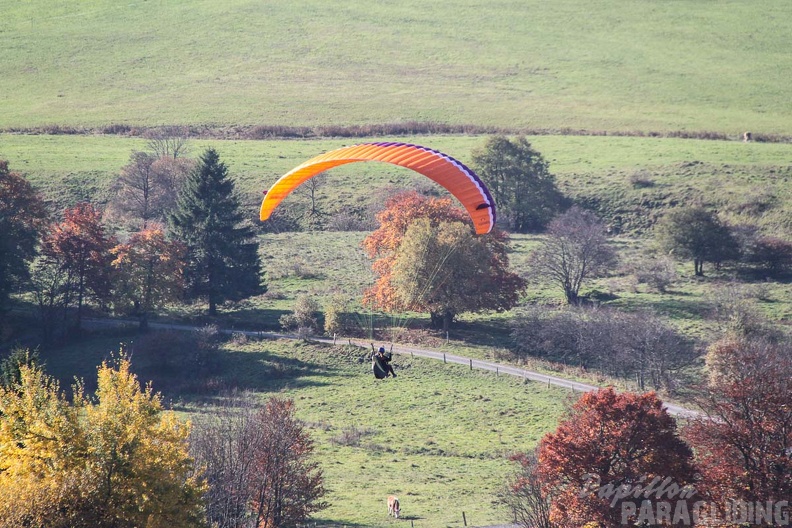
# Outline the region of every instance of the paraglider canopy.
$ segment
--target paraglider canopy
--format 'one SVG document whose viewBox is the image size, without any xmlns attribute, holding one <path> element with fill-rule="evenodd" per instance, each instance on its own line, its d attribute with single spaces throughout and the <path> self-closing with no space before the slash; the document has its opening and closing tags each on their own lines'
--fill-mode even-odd
<svg viewBox="0 0 792 528">
<path fill-rule="evenodd" d="M 260 212 L 260 219 L 265 222 L 284 198 L 305 181 L 324 171 L 345 164 L 366 161 L 380 161 L 408 168 L 431 179 L 449 191 L 465 208 L 472 220 L 477 234 L 489 233 L 495 224 L 496 215 L 494 202 L 487 188 L 477 175 L 462 163 L 438 151 L 417 145 L 394 142 L 376 142 L 343 147 L 317 156 L 305 162 L 284 175 L 265 193 Z"/>
</svg>

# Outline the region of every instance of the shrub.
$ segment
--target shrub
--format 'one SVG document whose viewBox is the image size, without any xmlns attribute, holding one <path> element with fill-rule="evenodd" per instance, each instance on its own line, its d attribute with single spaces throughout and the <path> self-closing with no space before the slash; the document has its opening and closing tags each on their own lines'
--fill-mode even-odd
<svg viewBox="0 0 792 528">
<path fill-rule="evenodd" d="M 630 184 L 635 188 L 646 188 L 653 187 L 655 183 L 648 171 L 644 170 L 640 170 L 630 175 L 629 180 Z"/>
<path fill-rule="evenodd" d="M 214 527 L 257 527 L 278 528 L 302 525 L 311 514 L 326 507 L 327 503 L 321 500 L 325 494 L 322 471 L 313 459 L 313 443 L 303 424 L 295 418 L 294 401 L 275 397 L 269 399 L 264 407 L 259 407 L 253 395 L 232 395 L 217 412 L 198 417 L 191 440 L 191 449 L 197 461 L 204 467 L 209 489 L 205 499 L 207 516 Z"/>
<path fill-rule="evenodd" d="M 365 428 L 359 428 L 355 426 L 351 426 L 343 429 L 341 433 L 331 439 L 331 443 L 338 445 L 356 447 L 360 445 L 362 438 L 376 434 L 373 429 Z"/>
<path fill-rule="evenodd" d="M 371 223 L 363 220 L 356 215 L 347 211 L 341 211 L 330 217 L 326 224 L 326 229 L 329 231 L 338 231 L 342 232 L 355 231 L 368 231 L 372 229 Z"/>
<path fill-rule="evenodd" d="M 350 326 L 346 313 L 348 308 L 346 299 L 340 295 L 335 295 L 327 301 L 324 307 L 324 332 L 331 336 L 346 333 L 350 330 Z"/>
<path fill-rule="evenodd" d="M 285 331 L 297 331 L 300 336 L 304 338 L 312 335 L 318 331 L 320 327 L 318 314 L 319 316 L 320 307 L 317 301 L 312 297 L 303 294 L 296 298 L 293 313 L 284 315 L 278 320 Z"/>
<path fill-rule="evenodd" d="M 134 342 L 132 350 L 138 366 L 142 365 L 148 376 L 154 377 L 158 386 L 169 386 L 162 377 L 171 380 L 175 378 L 190 379 L 216 371 L 221 367 L 218 355 L 221 337 L 218 327 L 214 325 L 208 325 L 192 332 L 174 330 L 154 331 L 144 334 Z"/>
<path fill-rule="evenodd" d="M 788 273 L 792 268 L 792 243 L 778 237 L 767 236 L 758 238 L 744 250 L 743 260 L 749 264 L 754 266 L 768 275 L 772 277 L 777 277 Z"/>
<path fill-rule="evenodd" d="M 634 272 L 635 278 L 638 284 L 646 284 L 661 293 L 665 293 L 670 285 L 674 283 L 678 278 L 675 265 L 672 259 L 665 257 L 660 258 L 647 259 L 634 266 Z"/>
<path fill-rule="evenodd" d="M 538 308 L 526 309 L 513 319 L 511 336 L 514 342 L 514 350 L 518 356 L 532 355 L 566 363 L 571 362 L 587 367 L 598 368 L 611 374 L 635 379 L 642 390 L 647 382 L 656 389 L 673 387 L 672 378 L 674 373 L 691 364 L 697 356 L 694 345 L 667 323 L 651 313 L 626 313 L 604 308 L 570 308 L 548 313 Z"/>
</svg>

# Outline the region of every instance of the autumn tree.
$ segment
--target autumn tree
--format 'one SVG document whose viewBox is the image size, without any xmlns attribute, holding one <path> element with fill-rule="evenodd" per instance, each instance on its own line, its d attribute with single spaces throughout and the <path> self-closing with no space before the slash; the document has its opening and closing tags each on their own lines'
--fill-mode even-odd
<svg viewBox="0 0 792 528">
<path fill-rule="evenodd" d="M 72 285 L 76 307 L 76 317 L 75 328 L 80 329 L 84 305 L 90 298 L 103 302 L 108 301 L 111 291 L 111 257 L 110 250 L 115 244 L 115 240 L 107 235 L 101 221 L 101 213 L 89 203 L 82 203 L 65 211 L 63 221 L 53 225 L 43 241 L 43 254 L 68 274 Z"/>
<path fill-rule="evenodd" d="M 371 267 L 378 277 L 374 286 L 365 292 L 364 302 L 391 311 L 415 310 L 429 312 L 435 327 L 447 328 L 458 313 L 486 310 L 502 310 L 513 307 L 525 285 L 523 280 L 508 270 L 508 240 L 505 234 L 498 232 L 476 238 L 469 226 L 469 219 L 464 211 L 453 206 L 450 199 L 428 198 L 412 192 L 395 195 L 386 202 L 386 208 L 377 215 L 380 226 L 361 243 L 370 257 L 377 258 Z"/>
<path fill-rule="evenodd" d="M 75 484 L 82 481 L 80 462 L 74 454 L 87 452 L 87 446 L 79 427 L 79 408 L 71 406 L 55 380 L 44 373 L 41 367 L 21 364 L 15 382 L 7 386 L 0 386 L 0 528 L 13 528 L 24 526 L 49 526 L 66 528 L 69 516 L 62 511 L 68 507 L 72 510 L 83 507 Z"/>
<path fill-rule="evenodd" d="M 710 345 L 707 353 L 706 362 L 709 379 L 701 394 L 699 401 L 703 414 L 695 418 L 684 434 L 695 450 L 697 462 L 704 476 L 700 487 L 709 499 L 719 504 L 737 500 L 762 504 L 790 499 L 792 495 L 792 349 L 786 341 L 774 341 L 764 337 L 728 336 Z"/>
<path fill-rule="evenodd" d="M 402 311 L 429 311 L 433 326 L 447 331 L 455 317 L 461 313 L 487 310 L 504 311 L 516 305 L 520 294 L 525 288 L 525 281 L 508 269 L 508 238 L 501 231 L 485 236 L 474 236 L 468 225 L 458 222 L 442 222 L 433 226 L 429 219 L 424 218 L 414 221 L 405 234 L 392 269 L 391 280 L 397 307 Z"/>
<path fill-rule="evenodd" d="M 167 303 L 180 299 L 184 290 L 183 273 L 185 249 L 179 242 L 167 240 L 161 227 L 152 227 L 132 235 L 126 243 L 118 245 L 110 250 L 115 258 L 111 265 L 117 270 L 116 303 L 121 310 L 139 317 L 141 330 L 147 329 L 149 315 Z"/>
<path fill-rule="evenodd" d="M 477 173 L 488 187 L 498 207 L 499 220 L 502 219 L 508 229 L 521 233 L 540 230 L 563 209 L 565 200 L 563 196 L 556 186 L 554 176 L 550 173 L 548 163 L 538 151 L 534 149 L 523 135 L 513 139 L 500 135 L 490 138 L 482 149 L 473 154 L 473 164 Z"/>
<path fill-rule="evenodd" d="M 45 228 L 47 216 L 44 202 L 24 177 L 9 170 L 8 161 L 0 160 L 0 234 L 0 306 L 0 311 L 5 309 L 10 294 L 20 283 L 28 278 L 28 265 L 36 255 L 36 250 L 40 235 Z"/>
<path fill-rule="evenodd" d="M 21 365 L 19 382 L 11 388 L 0 387 L 0 527 L 39 526 L 71 528 L 203 527 L 202 484 L 194 475 L 193 463 L 187 451 L 188 424 L 180 422 L 174 413 L 164 411 L 159 397 L 148 387 L 143 389 L 129 370 L 129 360 L 122 359 L 112 364 L 105 363 L 98 369 L 96 397 L 86 397 L 78 384 L 71 403 L 61 391 L 57 383 L 38 367 Z"/>
<path fill-rule="evenodd" d="M 638 394 L 618 393 L 610 388 L 584 394 L 573 406 L 554 432 L 546 434 L 538 447 L 538 474 L 552 502 L 550 520 L 560 526 L 583 526 L 590 522 L 606 526 L 621 526 L 624 512 L 636 511 L 646 499 L 652 503 L 659 500 L 679 499 L 680 495 L 673 497 L 658 497 L 654 494 L 622 497 L 601 493 L 602 490 L 633 489 L 670 479 L 678 488 L 693 483 L 694 471 L 691 449 L 678 436 L 675 421 L 663 407 L 663 402 L 653 393 Z"/>
<path fill-rule="evenodd" d="M 206 150 L 186 180 L 178 199 L 176 210 L 170 217 L 173 236 L 184 244 L 187 250 L 186 257 L 185 277 L 188 297 L 208 300 L 210 315 L 215 315 L 219 304 L 228 300 L 236 301 L 264 291 L 261 281 L 261 264 L 252 227 L 242 212 L 240 200 L 236 194 L 225 164 L 221 162 L 217 152 L 211 148 Z"/>
<path fill-rule="evenodd" d="M 184 158 L 161 157 L 145 152 L 133 152 L 128 165 L 122 167 L 120 178 L 112 185 L 110 207 L 111 213 L 136 230 L 145 229 L 153 222 L 164 222 L 168 213 L 173 209 L 180 186 L 192 166 L 192 162 Z"/>
<path fill-rule="evenodd" d="M 696 276 L 703 276 L 704 272 L 703 267 L 704 262 L 719 263 L 737 257 L 737 244 L 728 227 L 722 223 L 714 212 L 700 206 L 689 206 L 671 210 L 659 224 L 656 229 L 656 235 L 660 248 L 676 258 L 693 260 L 694 266 L 694 272 Z"/>
<path fill-rule="evenodd" d="M 531 263 L 535 274 L 561 287 L 568 304 L 576 304 L 579 300 L 580 289 L 586 279 L 603 275 L 616 263 L 616 254 L 607 241 L 605 226 L 594 213 L 573 206 L 566 212 L 554 219 L 548 226 L 546 238 L 531 257 Z"/>
<path fill-rule="evenodd" d="M 327 504 L 321 500 L 325 494 L 322 473 L 318 465 L 312 458 L 313 444 L 302 424 L 294 415 L 294 405 L 291 400 L 273 397 L 261 408 L 248 396 L 231 398 L 228 404 L 217 413 L 198 422 L 193 437 L 193 451 L 198 461 L 206 467 L 206 477 L 208 481 L 207 506 L 209 520 L 221 527 L 254 526 L 258 528 L 277 528 L 294 526 L 305 521 L 313 513 L 325 508 Z"/>
</svg>

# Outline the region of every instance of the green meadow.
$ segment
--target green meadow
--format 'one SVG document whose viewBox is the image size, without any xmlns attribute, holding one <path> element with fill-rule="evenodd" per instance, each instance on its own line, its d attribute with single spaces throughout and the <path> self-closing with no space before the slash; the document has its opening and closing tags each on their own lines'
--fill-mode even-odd
<svg viewBox="0 0 792 528">
<path fill-rule="evenodd" d="M 792 5 L 782 0 L 732 0 L 716 3 L 685 0 L 627 2 L 619 0 L 507 1 L 458 0 L 430 3 L 407 0 L 392 2 L 353 0 L 341 4 L 319 0 L 284 2 L 187 0 L 115 2 L 111 0 L 57 1 L 4 2 L 0 24 L 0 95 L 0 129 L 50 126 L 99 127 L 119 123 L 150 126 L 167 124 L 222 125 L 260 124 L 298 126 L 426 121 L 516 128 L 626 131 L 713 130 L 736 135 L 746 130 L 790 135 L 792 119 L 789 80 L 792 76 Z"/>
<path fill-rule="evenodd" d="M 619 229 L 627 232 L 649 228 L 667 207 L 682 203 L 698 202 L 717 208 L 729 219 L 739 223 L 749 220 L 764 226 L 770 231 L 792 233 L 792 185 L 792 145 L 785 143 L 751 143 L 689 139 L 595 136 L 531 136 L 530 140 L 548 161 L 562 191 L 595 209 Z M 60 208 L 88 199 L 103 203 L 107 198 L 107 189 L 127 162 L 132 151 L 146 149 L 145 139 L 97 135 L 34 135 L 0 134 L 0 159 L 8 159 L 11 169 L 22 173 Z M 331 149 L 368 140 L 339 139 L 291 140 L 191 140 L 191 155 L 199 155 L 208 145 L 216 148 L 237 182 L 238 189 L 252 206 L 259 200 L 261 193 L 290 169 L 308 159 Z M 358 210 L 377 198 L 372 189 L 395 189 L 427 184 L 427 179 L 406 169 L 386 164 L 354 164 L 332 170 L 327 185 L 319 191 L 323 209 L 328 213 L 349 209 Z M 486 136 L 407 136 L 398 140 L 431 146 L 469 164 L 473 153 L 485 145 Z M 637 187 L 630 179 L 637 176 L 651 184 Z M 298 199 L 291 197 L 285 203 L 293 203 Z"/>
<path fill-rule="evenodd" d="M 420 358 L 400 356 L 393 361 L 400 376 L 383 380 L 374 380 L 363 349 L 298 342 L 242 339 L 225 342 L 217 354 L 218 367 L 203 377 L 183 372 L 167 377 L 160 366 L 153 388 L 162 390 L 171 407 L 188 419 L 198 420 L 218 403 L 217 387 L 231 384 L 243 390 L 255 391 L 262 399 L 272 395 L 294 399 L 298 417 L 304 421 L 316 445 L 316 453 L 324 473 L 330 507 L 317 515 L 316 523 L 355 526 L 385 526 L 410 522 L 419 527 L 463 527 L 462 511 L 469 525 L 482 526 L 509 522 L 509 515 L 495 500 L 513 466 L 506 457 L 513 452 L 533 448 L 544 433 L 554 427 L 570 398 L 568 391 L 543 385 Z M 95 338 L 90 345 L 70 346 L 43 354 L 48 370 L 69 382 L 76 374 L 90 385 L 95 378 L 95 365 L 117 352 L 121 342 L 132 355 L 141 378 L 152 372 L 151 361 L 162 361 L 147 355 L 134 335 L 116 332 Z M 395 521 L 386 516 L 385 497 L 396 493 L 401 499 L 402 521 Z"/>
</svg>

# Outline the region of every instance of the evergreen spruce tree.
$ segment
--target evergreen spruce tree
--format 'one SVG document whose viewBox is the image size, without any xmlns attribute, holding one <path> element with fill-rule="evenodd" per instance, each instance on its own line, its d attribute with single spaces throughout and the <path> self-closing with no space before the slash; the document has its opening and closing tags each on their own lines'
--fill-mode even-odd
<svg viewBox="0 0 792 528">
<path fill-rule="evenodd" d="M 172 235 L 187 247 L 185 274 L 188 298 L 209 300 L 209 315 L 215 315 L 218 304 L 228 300 L 234 301 L 266 291 L 260 281 L 261 265 L 252 227 L 244 222 L 240 201 L 234 191 L 234 183 L 229 177 L 226 165 L 220 161 L 218 153 L 210 147 L 201 156 L 198 163 L 188 177 L 178 198 L 175 212 L 170 217 Z"/>
</svg>

